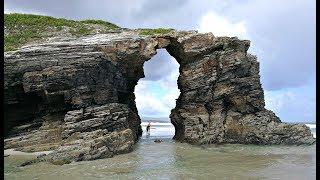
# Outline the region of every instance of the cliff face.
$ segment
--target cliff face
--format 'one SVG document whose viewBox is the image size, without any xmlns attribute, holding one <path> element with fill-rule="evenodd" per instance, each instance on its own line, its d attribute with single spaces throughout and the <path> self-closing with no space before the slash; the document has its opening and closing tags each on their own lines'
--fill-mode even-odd
<svg viewBox="0 0 320 180">
<path fill-rule="evenodd" d="M 250 43 L 249 41 L 242 41 L 236 38 L 220 37 L 214 37 L 210 34 L 190 34 L 190 35 L 177 38 L 172 45 L 167 46 L 168 52 L 176 58 L 180 64 L 180 75 L 178 81 L 178 86 L 181 92 L 175 108 L 171 112 L 170 118 L 176 130 L 174 138 L 178 140 L 196 144 L 225 143 L 264 144 L 311 144 L 315 141 L 309 129 L 304 125 L 290 125 L 286 123 L 281 123 L 280 119 L 271 111 L 265 109 L 264 96 L 263 90 L 260 83 L 259 66 L 256 57 L 247 53 Z"/>
<path fill-rule="evenodd" d="M 247 53 L 250 41 L 226 37 L 214 37 L 211 33 L 203 34 L 192 31 L 187 32 L 175 31 L 166 34 L 150 35 L 140 35 L 138 31 L 126 30 L 111 33 L 94 35 L 74 39 L 70 38 L 52 40 L 45 43 L 26 46 L 14 51 L 5 53 L 4 70 L 5 82 L 5 117 L 7 134 L 15 134 L 20 136 L 5 140 L 5 148 L 17 148 L 24 151 L 55 150 L 48 158 L 56 160 L 68 158 L 74 160 L 90 160 L 99 158 L 110 157 L 116 154 L 132 151 L 134 144 L 141 135 L 140 121 L 135 103 L 134 88 L 140 78 L 144 77 L 143 68 L 143 63 L 156 54 L 156 49 L 165 48 L 180 64 L 178 86 L 181 92 L 175 107 L 172 111 L 170 117 L 176 130 L 174 138 L 179 141 L 197 144 L 218 143 L 283 144 L 312 144 L 315 140 L 312 136 L 311 131 L 304 125 L 291 125 L 284 123 L 272 112 L 264 108 L 264 95 L 261 87 L 259 73 L 259 65 L 255 57 Z"/>
</svg>

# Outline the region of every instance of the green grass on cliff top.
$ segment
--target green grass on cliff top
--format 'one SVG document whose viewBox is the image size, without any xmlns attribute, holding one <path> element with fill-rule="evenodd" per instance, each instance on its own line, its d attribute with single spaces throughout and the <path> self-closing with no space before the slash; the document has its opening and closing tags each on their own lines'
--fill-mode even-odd
<svg viewBox="0 0 320 180">
<path fill-rule="evenodd" d="M 4 14 L 5 37 L 4 42 L 4 51 L 11 51 L 15 50 L 28 43 L 40 42 L 50 37 L 59 36 L 59 35 L 64 36 L 73 36 L 77 37 L 85 35 L 101 33 L 105 33 L 109 31 L 109 30 L 120 29 L 120 27 L 112 23 L 101 20 L 84 20 L 78 21 L 39 15 L 27 14 L 22 14 L 15 13 L 11 14 Z M 145 35 L 147 36 L 161 34 L 166 34 L 174 30 L 173 29 L 158 28 L 154 29 L 138 29 L 138 33 L 141 35 Z"/>
<path fill-rule="evenodd" d="M 166 34 L 174 30 L 172 29 L 159 28 L 155 29 L 139 29 L 139 34 L 142 35 L 149 35 L 162 34 Z"/>
<path fill-rule="evenodd" d="M 28 43 L 54 36 L 54 32 L 59 33 L 60 30 L 62 34 L 65 33 L 61 30 L 65 29 L 74 36 L 78 36 L 92 34 L 96 33 L 95 28 L 91 25 L 98 25 L 102 32 L 104 31 L 120 28 L 116 25 L 105 21 L 99 20 L 83 20 L 81 21 L 69 20 L 61 18 L 55 18 L 47 16 L 36 15 L 28 14 L 20 14 L 15 13 L 11 14 L 4 14 L 5 37 L 4 42 L 5 42 L 4 51 L 10 51 L 15 50 L 20 47 Z"/>
</svg>

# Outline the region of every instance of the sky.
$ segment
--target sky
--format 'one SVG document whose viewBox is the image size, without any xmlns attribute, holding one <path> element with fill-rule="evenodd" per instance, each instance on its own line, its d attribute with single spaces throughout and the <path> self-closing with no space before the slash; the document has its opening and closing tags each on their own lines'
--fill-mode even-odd
<svg viewBox="0 0 320 180">
<path fill-rule="evenodd" d="M 102 19 L 116 24 L 122 27 L 133 28 L 173 28 L 179 30 L 197 30 L 201 32 L 211 32 L 216 36 L 236 36 L 241 39 L 248 39 L 252 42 L 248 53 L 256 55 L 260 64 L 261 83 L 265 93 L 266 108 L 272 110 L 285 122 L 315 122 L 316 114 L 316 84 L 315 80 L 316 66 L 316 0 L 190 0 L 163 0 L 159 1 L 143 0 L 59 0 L 52 1 L 35 0 L 4 0 L 4 13 L 25 13 L 46 15 L 71 19 Z M 155 56 L 144 64 L 145 78 L 141 79 L 135 89 L 137 108 L 141 117 L 169 117 L 170 111 L 175 105 L 175 100 L 180 93 L 177 87 L 177 82 L 179 64 L 164 50 L 159 50 Z"/>
</svg>

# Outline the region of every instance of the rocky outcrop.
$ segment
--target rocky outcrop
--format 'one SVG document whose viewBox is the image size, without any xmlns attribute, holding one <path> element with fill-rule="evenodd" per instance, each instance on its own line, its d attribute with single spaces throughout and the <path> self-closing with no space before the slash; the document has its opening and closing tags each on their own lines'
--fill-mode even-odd
<svg viewBox="0 0 320 180">
<path fill-rule="evenodd" d="M 55 152 L 46 157 L 53 161 L 64 159 L 71 159 L 76 161 L 87 160 L 92 160 L 100 158 L 111 157 L 116 154 L 130 152 L 133 148 L 134 144 L 138 139 L 137 135 L 141 135 L 141 128 L 138 116 L 124 104 L 112 103 L 104 106 L 90 107 L 80 110 L 68 111 L 64 119 L 65 123 L 64 131 L 61 133 L 63 140 L 59 148 L 57 148 Z"/>
<path fill-rule="evenodd" d="M 263 90 L 260 83 L 259 68 L 259 64 L 256 57 L 247 53 L 250 41 L 241 41 L 236 38 L 218 37 L 214 37 L 210 34 L 193 34 L 191 35 L 177 38 L 173 45 L 169 45 L 168 50 L 180 63 L 180 75 L 178 81 L 178 86 L 181 92 L 175 107 L 172 111 L 170 117 L 176 131 L 174 138 L 178 140 L 196 144 L 225 143 L 266 144 L 311 144 L 315 142 L 310 130 L 306 125 L 291 125 L 286 123 L 282 123 L 278 117 L 272 112 L 265 109 L 264 96 Z"/>
<path fill-rule="evenodd" d="M 255 57 L 247 53 L 250 42 L 233 37 L 215 37 L 210 33 L 203 34 L 192 31 L 175 31 L 165 34 L 144 36 L 133 30 L 119 30 L 119 32 L 82 37 L 77 39 L 66 38 L 62 39 L 56 38 L 46 43 L 26 46 L 16 51 L 5 53 L 4 69 L 5 107 L 5 127 L 7 135 L 21 136 L 5 140 L 5 148 L 18 148 L 25 151 L 50 150 L 55 150 L 48 158 L 54 159 L 89 160 L 107 157 L 131 151 L 134 144 L 141 135 L 140 121 L 135 103 L 134 88 L 140 78 L 144 77 L 143 64 L 156 54 L 156 49 L 165 48 L 180 64 L 178 84 L 181 93 L 170 116 L 176 130 L 174 138 L 179 141 L 197 144 L 220 143 L 281 144 L 311 144 L 315 141 L 306 125 L 291 125 L 284 123 L 272 112 L 264 108 L 264 95 L 261 87 L 259 73 L 259 65 Z"/>
<path fill-rule="evenodd" d="M 18 138 L 7 139 L 5 142 L 5 148 L 16 148 L 16 150 L 31 152 L 39 151 L 56 150 L 45 158 L 48 160 L 56 162 L 55 161 L 67 160 L 70 161 L 91 160 L 100 158 L 111 157 L 118 154 L 132 151 L 134 145 L 141 133 L 140 121 L 138 116 L 124 104 L 111 103 L 103 106 L 93 106 L 67 112 L 62 122 L 58 120 L 51 122 L 43 122 L 44 125 L 34 132 Z"/>
</svg>

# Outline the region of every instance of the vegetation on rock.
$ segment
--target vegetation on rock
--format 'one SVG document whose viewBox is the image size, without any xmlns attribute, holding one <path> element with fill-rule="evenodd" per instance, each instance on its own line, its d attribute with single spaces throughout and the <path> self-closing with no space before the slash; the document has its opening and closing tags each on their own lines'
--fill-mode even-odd
<svg viewBox="0 0 320 180">
<path fill-rule="evenodd" d="M 59 36 L 61 34 L 65 36 L 66 34 L 70 33 L 71 36 L 79 36 L 93 34 L 101 33 L 105 33 L 109 30 L 112 30 L 120 28 L 118 26 L 109 22 L 104 21 L 100 20 L 83 20 L 81 21 L 69 20 L 61 18 L 56 18 L 48 16 L 35 15 L 29 14 L 20 14 L 15 13 L 11 14 L 4 14 L 5 38 L 5 51 L 10 51 L 15 50 L 20 47 L 28 43 L 44 40 L 49 37 Z"/>
<path fill-rule="evenodd" d="M 48 16 L 37 15 L 29 14 L 22 14 L 14 13 L 10 14 L 4 14 L 4 37 L 5 35 L 4 44 L 4 51 L 13 51 L 19 48 L 24 45 L 31 43 L 37 43 L 46 41 L 49 37 L 78 37 L 86 35 L 98 34 L 107 33 L 111 30 L 121 29 L 120 27 L 112 23 L 101 20 L 82 20 L 78 21 L 74 20 L 70 20 L 62 18 L 56 18 Z M 138 29 L 138 33 L 141 35 L 147 35 L 166 34 L 174 30 L 173 29 L 158 28 L 154 29 Z"/>
<path fill-rule="evenodd" d="M 166 34 L 171 32 L 172 30 L 173 32 L 173 29 L 157 28 L 155 29 L 139 29 L 139 34 L 142 35 L 149 35 L 162 34 Z"/>
</svg>

